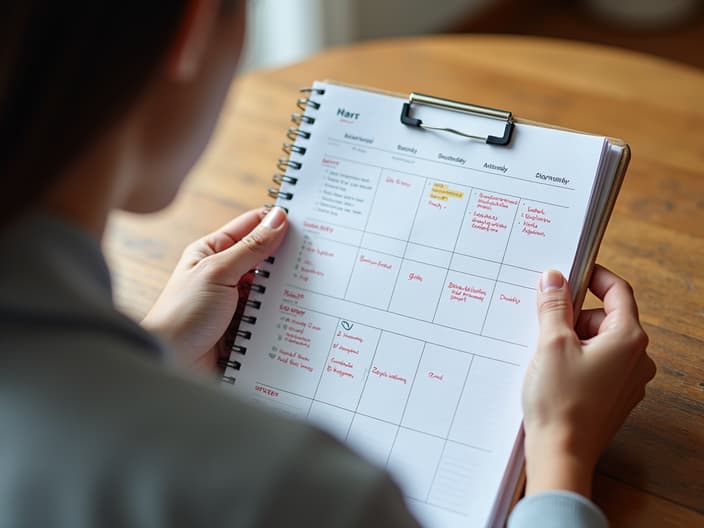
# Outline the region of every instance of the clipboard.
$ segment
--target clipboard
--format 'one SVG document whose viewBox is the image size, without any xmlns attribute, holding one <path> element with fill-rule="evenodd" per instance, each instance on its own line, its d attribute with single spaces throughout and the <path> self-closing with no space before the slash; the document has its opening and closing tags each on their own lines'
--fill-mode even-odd
<svg viewBox="0 0 704 528">
<path fill-rule="evenodd" d="M 516 117 L 510 111 L 424 94 L 411 92 L 400 110 L 399 122 L 406 126 L 447 133 L 464 137 L 468 139 L 485 143 L 488 148 L 502 148 L 511 144 L 516 124 L 523 124 L 581 134 L 599 135 L 537 121 Z M 577 256 L 569 279 L 576 321 L 587 293 L 596 258 L 631 158 L 631 148 L 623 139 L 606 136 L 609 144 L 621 148 L 621 153 L 605 203 L 601 204 L 601 213 L 590 240 L 586 242 L 586 253 Z M 426 105 L 454 112 L 459 112 L 505 122 L 504 133 L 500 136 L 480 135 L 469 130 L 462 130 L 439 123 L 427 123 L 411 116 L 412 105 Z M 510 465 L 500 488 L 507 491 L 513 487 L 513 494 L 506 493 L 495 502 L 492 518 L 507 519 L 509 513 L 523 496 L 526 482 L 525 461 L 522 457 L 523 445 L 523 431 L 521 427 L 520 436 L 515 445 L 515 451 L 511 458 L 515 464 L 514 457 L 520 456 L 521 464 Z M 403 98 L 402 94 L 368 87 L 326 80 L 326 83 Z"/>
<path fill-rule="evenodd" d="M 514 134 L 517 125 L 528 125 L 599 137 L 603 136 L 515 117 L 512 112 L 423 94 L 405 95 L 378 89 L 326 80 L 323 83 L 393 97 L 399 100 L 398 115 L 398 126 L 411 127 L 483 143 L 489 149 L 500 149 L 510 147 L 514 141 L 520 141 L 520 134 Z M 585 217 L 597 220 L 594 224 L 584 222 L 574 262 L 569 279 L 575 312 L 577 316 L 586 295 L 593 267 L 630 159 L 630 148 L 622 139 L 606 138 L 609 145 L 618 149 L 618 158 L 613 151 L 607 156 L 602 155 L 602 163 L 610 162 L 608 166 L 599 166 L 599 172 L 610 176 L 606 187 L 597 188 L 596 199 L 593 191 Z M 292 200 L 291 186 L 296 184 L 302 164 L 300 156 L 306 155 L 307 147 L 296 141 L 310 139 L 312 133 L 305 128 L 315 123 L 316 118 L 305 113 L 310 109 L 314 112 L 320 109 L 321 103 L 316 100 L 318 95 L 324 94 L 324 88 L 303 88 L 296 105 L 301 112 L 292 114 L 293 125 L 286 134 L 291 143 L 285 143 L 283 149 L 286 155 L 278 160 L 277 168 L 280 172 L 272 177 L 276 186 L 268 190 L 269 197 L 280 201 Z M 521 428 L 517 434 L 490 516 L 490 522 L 505 522 L 510 511 L 523 495 L 526 478 L 523 454 L 523 432 Z M 432 122 L 425 122 L 414 115 L 413 109 L 420 104 L 440 109 L 503 122 L 503 133 L 494 135 L 486 134 L 460 126 L 456 118 L 452 120 L 456 124 L 443 123 L 439 113 L 433 112 Z M 247 347 L 233 343 L 231 350 L 237 359 L 220 364 L 226 369 L 221 379 L 225 382 L 234 385 Z M 248 317 L 238 308 L 232 329 L 233 335 L 249 339 L 252 332 L 239 330 L 239 320 L 254 325 L 256 317 Z M 260 309 L 255 300 L 246 299 L 242 308 Z M 266 286 L 254 283 L 247 287 L 252 291 L 263 293 Z M 262 277 L 269 277 L 269 272 L 264 270 Z M 279 187 L 286 183 L 284 190 Z M 602 172 L 607 167 L 609 172 Z"/>
<path fill-rule="evenodd" d="M 447 133 L 464 137 L 468 139 L 485 143 L 491 148 L 502 148 L 511 144 L 516 124 L 523 124 L 595 136 L 600 135 L 513 116 L 511 111 L 493 108 L 465 102 L 457 101 L 427 94 L 411 93 L 407 96 L 399 93 L 326 79 L 325 83 L 401 98 L 408 97 L 400 109 L 399 123 L 407 126 Z M 607 136 L 608 144 L 622 148 L 612 183 L 590 241 L 580 241 L 580 247 L 586 247 L 586 253 L 577 256 L 568 281 L 572 292 L 574 315 L 577 320 L 586 295 L 598 252 L 626 173 L 631 157 L 631 147 L 622 139 Z M 461 130 L 438 123 L 426 123 L 411 116 L 412 105 L 425 105 L 505 122 L 504 132 L 502 136 L 480 135 L 468 130 Z M 514 488 L 513 493 L 500 498 L 496 501 L 492 517 L 507 519 L 510 512 L 524 494 L 526 481 L 525 462 L 521 457 L 519 471 L 507 472 L 501 485 L 502 489 Z M 523 446 L 523 432 L 521 428 L 520 439 L 515 446 L 522 454 Z M 300 107 L 305 110 L 307 103 Z"/>
</svg>

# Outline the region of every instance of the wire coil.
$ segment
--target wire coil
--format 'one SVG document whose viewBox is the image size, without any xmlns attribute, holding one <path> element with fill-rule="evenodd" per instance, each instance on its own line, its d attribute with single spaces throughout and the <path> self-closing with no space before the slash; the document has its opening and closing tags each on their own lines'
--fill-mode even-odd
<svg viewBox="0 0 704 528">
<path fill-rule="evenodd" d="M 276 166 L 279 171 L 272 176 L 273 186 L 267 190 L 268 196 L 276 200 L 278 207 L 282 207 L 288 215 L 288 208 L 280 205 L 280 201 L 291 201 L 295 194 L 287 188 L 282 189 L 282 185 L 295 186 L 300 179 L 290 172 L 302 170 L 303 162 L 299 159 L 290 159 L 294 155 L 300 157 L 304 156 L 308 150 L 300 142 L 309 140 L 312 136 L 312 131 L 301 128 L 315 124 L 316 118 L 308 113 L 318 111 L 321 107 L 321 103 L 311 97 L 324 95 L 325 89 L 312 87 L 299 90 L 302 96 L 297 99 L 296 106 L 302 111 L 291 114 L 291 121 L 295 126 L 288 128 L 286 136 L 291 142 L 283 144 L 282 149 L 286 156 L 278 159 Z M 235 321 L 237 325 L 232 332 L 234 338 L 231 345 L 229 358 L 220 358 L 217 363 L 223 370 L 222 381 L 233 386 L 236 381 L 236 371 L 240 371 L 243 364 L 239 358 L 246 355 L 247 347 L 242 344 L 242 340 L 251 340 L 253 332 L 239 327 L 242 323 L 254 326 L 258 320 L 256 316 L 245 312 L 249 310 L 261 310 L 263 301 L 250 298 L 250 293 L 265 294 L 266 286 L 257 282 L 246 282 L 239 285 L 245 299 L 242 303 L 242 311 Z M 256 279 L 268 279 L 271 275 L 271 271 L 261 268 L 255 268 L 250 274 Z M 270 255 L 264 262 L 271 265 L 276 259 Z M 266 204 L 265 207 L 270 210 L 275 204 Z"/>
</svg>

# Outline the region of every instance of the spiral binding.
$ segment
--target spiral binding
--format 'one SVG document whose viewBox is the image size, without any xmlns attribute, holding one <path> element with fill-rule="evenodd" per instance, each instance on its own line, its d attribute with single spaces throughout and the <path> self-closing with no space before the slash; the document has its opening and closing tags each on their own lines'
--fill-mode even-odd
<svg viewBox="0 0 704 528">
<path fill-rule="evenodd" d="M 307 149 L 297 143 L 303 140 L 309 140 L 313 134 L 309 131 L 301 129 L 301 125 L 314 125 L 316 118 L 306 113 L 311 110 L 316 111 L 320 109 L 321 103 L 311 98 L 312 94 L 323 95 L 326 90 L 319 88 L 304 88 L 299 91 L 303 96 L 296 101 L 297 107 L 302 111 L 291 114 L 291 121 L 295 126 L 288 128 L 286 135 L 291 143 L 283 143 L 283 151 L 287 156 L 278 159 L 276 166 L 279 172 L 275 173 L 272 178 L 274 185 L 267 190 L 268 196 L 279 201 L 293 199 L 295 193 L 288 191 L 282 191 L 280 186 L 284 183 L 294 187 L 297 183 L 298 178 L 288 173 L 292 171 L 299 171 L 303 166 L 303 162 L 290 159 L 291 154 L 302 156 L 306 154 Z M 234 385 L 236 378 L 233 371 L 239 371 L 242 367 L 242 362 L 239 358 L 247 354 L 247 347 L 237 342 L 239 340 L 250 340 L 252 336 L 252 331 L 242 329 L 238 326 L 232 333 L 234 338 L 230 350 L 230 358 L 220 358 L 218 365 L 225 371 L 221 378 L 223 382 Z M 265 293 L 267 287 L 262 284 L 253 282 L 248 282 L 240 285 L 241 289 L 248 294 L 242 305 L 242 310 L 236 318 L 237 323 L 256 324 L 257 317 L 248 313 L 243 310 L 261 310 L 262 302 L 256 299 L 249 298 L 249 293 L 254 292 L 260 294 Z M 269 270 L 257 268 L 251 271 L 253 278 L 267 279 L 272 274 Z M 274 257 L 268 257 L 265 262 L 272 265 L 275 261 Z M 271 209 L 274 204 L 265 204 L 266 209 Z M 280 206 L 288 213 L 288 208 Z"/>
</svg>

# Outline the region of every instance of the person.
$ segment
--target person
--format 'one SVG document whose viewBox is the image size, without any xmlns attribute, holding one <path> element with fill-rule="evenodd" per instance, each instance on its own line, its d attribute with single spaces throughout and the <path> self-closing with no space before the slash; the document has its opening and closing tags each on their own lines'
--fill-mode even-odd
<svg viewBox="0 0 704 528">
<path fill-rule="evenodd" d="M 211 379 L 190 372 L 212 371 L 219 343 L 237 304 L 237 285 L 242 275 L 277 248 L 287 232 L 286 215 L 282 209 L 249 211 L 187 247 L 165 289 L 141 325 L 120 314 L 112 303 L 109 273 L 100 249 L 108 215 L 114 208 L 143 213 L 166 207 L 207 143 L 238 63 L 245 23 L 245 1 L 189 0 L 123 2 L 10 2 L 0 20 L 0 157 L 3 191 L 0 195 L 0 423 L 4 424 L 0 446 L 0 526 L 417 526 L 391 478 L 313 427 L 277 416 L 230 396 Z M 523 395 L 527 482 L 526 496 L 513 511 L 509 526 L 606 526 L 605 517 L 589 499 L 593 470 L 600 454 L 633 407 L 643 398 L 645 386 L 655 373 L 632 290 L 625 281 L 598 265 L 591 278 L 590 290 L 603 301 L 603 308 L 584 311 L 575 322 L 567 283 L 559 271 L 544 272 L 538 292 L 539 342 L 526 376 Z"/>
</svg>

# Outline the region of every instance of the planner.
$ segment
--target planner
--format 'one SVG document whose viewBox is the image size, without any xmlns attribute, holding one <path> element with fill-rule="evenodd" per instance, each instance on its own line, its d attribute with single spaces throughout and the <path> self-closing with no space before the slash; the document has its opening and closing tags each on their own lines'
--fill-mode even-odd
<svg viewBox="0 0 704 528">
<path fill-rule="evenodd" d="M 522 120 L 505 111 L 419 94 L 405 96 L 329 82 L 316 82 L 301 95 L 270 195 L 288 211 L 290 228 L 282 248 L 255 270 L 238 316 L 230 356 L 221 360 L 225 389 L 284 414 L 307 420 L 326 430 L 366 458 L 389 471 L 418 519 L 429 528 L 502 525 L 522 480 L 521 385 L 537 339 L 536 290 L 541 271 L 555 267 L 569 277 L 576 307 L 581 305 L 589 275 L 629 159 L 629 148 L 623 141 Z"/>
</svg>

